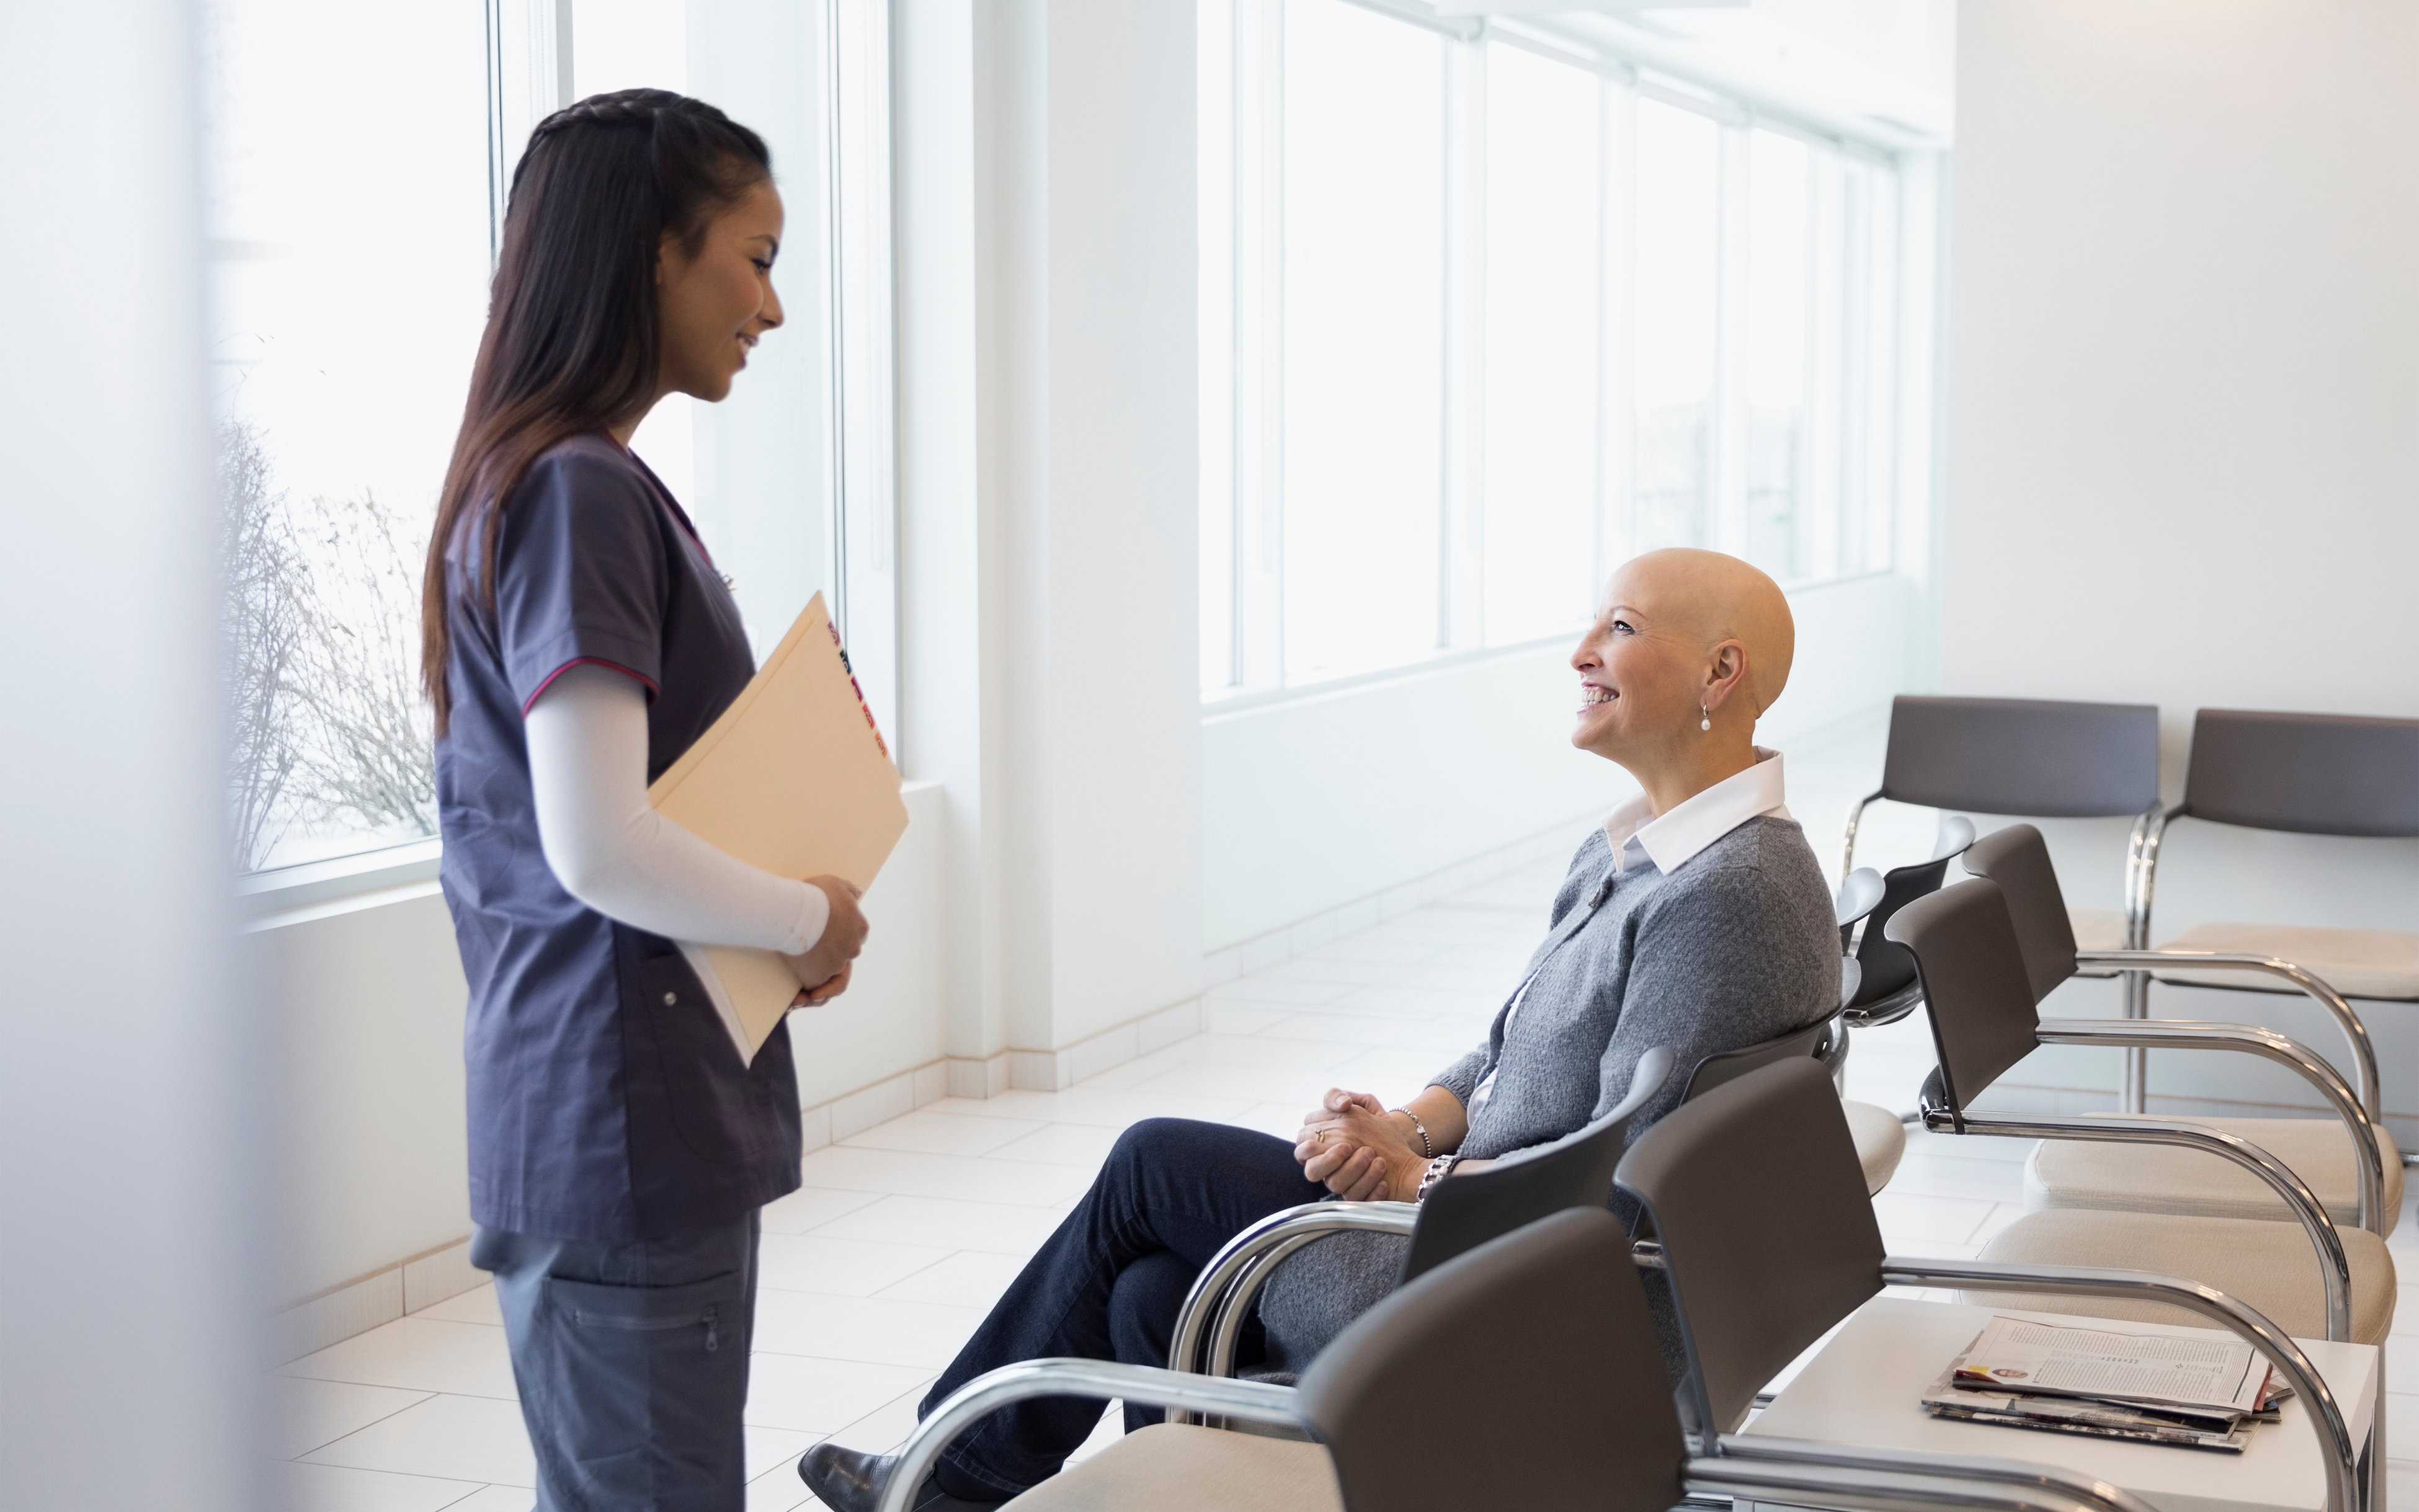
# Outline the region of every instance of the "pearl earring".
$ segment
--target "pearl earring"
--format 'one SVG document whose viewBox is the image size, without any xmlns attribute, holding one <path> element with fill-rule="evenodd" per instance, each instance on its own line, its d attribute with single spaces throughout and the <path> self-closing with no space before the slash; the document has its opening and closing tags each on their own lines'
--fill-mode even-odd
<svg viewBox="0 0 2419 1512">
<path fill-rule="evenodd" d="M 1704 705 L 1701 704 L 1701 731 L 1711 732 L 1711 726 L 1709 711 Z"/>
</svg>

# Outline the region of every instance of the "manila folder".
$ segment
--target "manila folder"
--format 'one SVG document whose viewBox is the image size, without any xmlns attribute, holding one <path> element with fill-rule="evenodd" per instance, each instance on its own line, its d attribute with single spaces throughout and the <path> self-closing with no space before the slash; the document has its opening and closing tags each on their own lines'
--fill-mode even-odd
<svg viewBox="0 0 2419 1512">
<path fill-rule="evenodd" d="M 648 790 L 655 810 L 737 858 L 785 877 L 835 874 L 868 888 L 908 824 L 900 779 L 846 664 L 820 593 L 816 594 L 763 665 L 722 716 Z M 780 956 L 769 950 L 681 943 L 746 1063 L 782 1021 L 799 989 Z"/>
</svg>

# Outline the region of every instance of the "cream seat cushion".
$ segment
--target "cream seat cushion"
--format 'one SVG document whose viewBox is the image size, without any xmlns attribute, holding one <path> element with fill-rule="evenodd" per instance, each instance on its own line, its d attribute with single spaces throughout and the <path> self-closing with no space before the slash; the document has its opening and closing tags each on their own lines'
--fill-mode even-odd
<svg viewBox="0 0 2419 1512">
<path fill-rule="evenodd" d="M 2419 1002 L 2419 933 L 2268 924 L 2211 923 L 2194 928 L 2162 945 L 2159 949 L 2272 955 L 2305 968 L 2346 997 Z M 2153 974 L 2159 980 L 2179 985 L 2202 985 L 2298 995 L 2300 990 L 2280 977 L 2252 972 L 2196 971 Z"/>
<path fill-rule="evenodd" d="M 2225 1157 L 2189 1149 L 2067 1139 L 2041 1140 L 2025 1166 L 2025 1203 L 2028 1211 L 2067 1208 L 2295 1222 L 2283 1198 L 2257 1177 Z M 2186 1116 L 2188 1120 L 2239 1135 L 2275 1157 L 2308 1184 L 2336 1225 L 2349 1228 L 2358 1223 L 2355 1155 L 2350 1133 L 2334 1119 L 2221 1119 Z M 2390 1141 L 2383 1141 L 2382 1230 L 2390 1236 L 2399 1217 L 2404 1192 L 2403 1168 Z"/>
<path fill-rule="evenodd" d="M 1896 1170 L 1905 1150 L 1906 1140 L 1905 1126 L 1896 1114 L 1874 1104 L 1843 1100 L 1842 1108 L 1856 1145 L 1869 1196 L 1881 1192 Z"/>
<path fill-rule="evenodd" d="M 2300 1224 L 2061 1209 L 2026 1213 L 1986 1243 L 1979 1259 L 2017 1264 L 2085 1266 L 2149 1272 L 2209 1285 L 2251 1306 L 2295 1337 L 2325 1338 L 2323 1293 L 2316 1251 Z M 2364 1229 L 2338 1228 L 2350 1266 L 2352 1342 L 2381 1345 L 2390 1332 L 2397 1292 L 2394 1262 L 2382 1240 Z M 2215 1326 L 2206 1316 L 2148 1300 L 1976 1290 L 1960 1298 L 1975 1305 L 2206 1327 Z"/>
<path fill-rule="evenodd" d="M 2069 908 L 2069 919 L 2078 951 L 2126 949 L 2127 932 L 2125 915 L 2119 910 Z M 2076 975 L 2088 977 L 2112 977 L 2118 974 L 2110 968 L 2090 967 L 2078 969 Z"/>
<path fill-rule="evenodd" d="M 1016 1512 L 1344 1512 L 1342 1497 L 1327 1450 L 1320 1444 L 1187 1425 L 1160 1425 L 1144 1427 L 1006 1504 Z"/>
</svg>

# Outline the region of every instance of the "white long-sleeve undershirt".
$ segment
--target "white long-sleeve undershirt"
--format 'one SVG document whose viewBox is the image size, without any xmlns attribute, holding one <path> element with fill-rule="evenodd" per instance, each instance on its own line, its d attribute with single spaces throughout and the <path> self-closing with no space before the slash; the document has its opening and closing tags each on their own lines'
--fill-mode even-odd
<svg viewBox="0 0 2419 1512">
<path fill-rule="evenodd" d="M 572 667 L 547 686 L 526 715 L 525 732 L 541 850 L 559 881 L 578 902 L 625 925 L 691 944 L 748 946 L 798 955 L 814 947 L 828 922 L 829 901 L 821 888 L 801 880 L 776 875 L 737 859 L 657 812 L 647 800 L 648 728 L 644 687 L 635 679 L 609 667 Z"/>
</svg>

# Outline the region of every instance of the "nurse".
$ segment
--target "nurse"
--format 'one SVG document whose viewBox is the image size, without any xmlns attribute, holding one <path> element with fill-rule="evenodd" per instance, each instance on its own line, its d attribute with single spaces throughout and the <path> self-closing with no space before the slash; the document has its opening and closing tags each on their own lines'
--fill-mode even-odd
<svg viewBox="0 0 2419 1512">
<path fill-rule="evenodd" d="M 465 1042 L 473 1263 L 494 1273 L 545 1512 L 671 1508 L 739 1512 L 745 1503 L 741 1412 L 747 1391 L 761 1207 L 800 1185 L 799 1097 L 785 1027 L 744 1063 L 674 941 L 752 946 L 784 954 L 809 1004 L 842 992 L 868 927 L 846 881 L 759 872 L 654 813 L 644 791 L 731 703 L 755 670 L 736 605 L 685 512 L 626 443 L 653 405 L 670 393 L 718 402 L 782 309 L 770 280 L 784 221 L 763 140 L 710 105 L 664 91 L 634 90 L 586 99 L 541 122 L 516 171 L 487 322 L 433 532 L 424 583 L 423 678 L 435 712 L 444 886 L 470 988 Z"/>
</svg>

